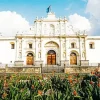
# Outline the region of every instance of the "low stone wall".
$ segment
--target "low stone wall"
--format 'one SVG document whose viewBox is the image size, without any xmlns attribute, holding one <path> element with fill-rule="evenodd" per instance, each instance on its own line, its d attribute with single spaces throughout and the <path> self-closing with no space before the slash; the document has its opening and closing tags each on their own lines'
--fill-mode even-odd
<svg viewBox="0 0 100 100">
<path fill-rule="evenodd" d="M 82 66 L 78 67 L 72 66 L 74 67 L 66 67 L 64 71 L 66 73 L 90 73 L 96 69 L 98 69 L 100 73 L 100 67 L 96 66 Z"/>
<path fill-rule="evenodd" d="M 41 68 L 39 67 L 8 67 L 1 69 L 0 67 L 0 73 L 41 73 Z"/>
<path fill-rule="evenodd" d="M 6 72 L 5 68 L 0 68 L 0 73 L 5 73 Z"/>
<path fill-rule="evenodd" d="M 0 68 L 0 73 L 41 73 L 41 67 L 7 67 L 5 68 Z M 100 67 L 96 66 L 95 67 L 93 66 L 82 66 L 78 67 L 74 66 L 69 66 L 71 67 L 65 67 L 64 72 L 67 73 L 90 73 L 96 69 L 98 68 L 98 69 L 100 73 Z"/>
</svg>

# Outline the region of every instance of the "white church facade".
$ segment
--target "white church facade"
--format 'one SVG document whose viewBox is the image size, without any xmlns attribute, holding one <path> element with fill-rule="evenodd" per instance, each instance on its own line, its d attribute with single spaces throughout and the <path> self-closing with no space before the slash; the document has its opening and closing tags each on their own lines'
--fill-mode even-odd
<svg viewBox="0 0 100 100">
<path fill-rule="evenodd" d="M 98 66 L 98 65 L 100 62 L 100 57 L 99 59 L 100 51 L 100 36 L 88 36 L 87 34 L 83 33 L 77 33 L 77 34 L 72 30 L 71 26 L 68 26 L 68 19 L 67 21 L 66 17 L 62 18 L 56 18 L 55 14 L 50 12 L 49 12 L 47 16 L 47 18 L 42 18 L 38 19 L 38 17 L 35 19 L 34 24 L 29 33 L 25 34 L 17 34 L 16 36 L 12 37 L 5 37 L 1 36 L 0 39 L 0 64 L 14 64 L 14 65 L 18 64 L 24 66 L 37 66 L 41 64 L 44 66 L 47 65 L 54 65 L 65 66 L 63 65 L 70 66 L 74 66 L 72 65 L 79 66 L 84 66 L 93 65 Z"/>
</svg>

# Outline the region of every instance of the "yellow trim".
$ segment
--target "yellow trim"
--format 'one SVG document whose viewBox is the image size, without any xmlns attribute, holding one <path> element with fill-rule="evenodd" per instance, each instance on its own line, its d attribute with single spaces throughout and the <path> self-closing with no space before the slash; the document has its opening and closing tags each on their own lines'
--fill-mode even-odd
<svg viewBox="0 0 100 100">
<path fill-rule="evenodd" d="M 14 42 L 10 42 L 10 44 L 16 44 Z"/>
<path fill-rule="evenodd" d="M 89 42 L 89 44 L 94 44 L 94 42 Z"/>
</svg>

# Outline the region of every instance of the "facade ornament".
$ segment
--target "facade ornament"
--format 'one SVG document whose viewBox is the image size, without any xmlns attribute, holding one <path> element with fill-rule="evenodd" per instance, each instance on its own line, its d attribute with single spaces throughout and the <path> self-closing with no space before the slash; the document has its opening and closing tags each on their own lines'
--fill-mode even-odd
<svg viewBox="0 0 100 100">
<path fill-rule="evenodd" d="M 38 20 L 38 16 L 37 15 L 36 20 Z"/>
<path fill-rule="evenodd" d="M 64 20 L 66 20 L 66 16 L 64 16 Z"/>
<path fill-rule="evenodd" d="M 22 57 L 22 53 L 20 51 L 19 53 L 19 59 L 23 58 Z"/>
<path fill-rule="evenodd" d="M 46 10 L 47 13 L 50 13 L 51 11 L 51 4 Z"/>
</svg>

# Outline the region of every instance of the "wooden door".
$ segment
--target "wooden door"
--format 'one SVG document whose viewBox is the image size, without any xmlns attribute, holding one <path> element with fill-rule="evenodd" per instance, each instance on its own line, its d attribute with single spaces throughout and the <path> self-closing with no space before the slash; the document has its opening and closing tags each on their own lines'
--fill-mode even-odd
<svg viewBox="0 0 100 100">
<path fill-rule="evenodd" d="M 47 57 L 47 64 L 50 65 L 55 65 L 56 63 L 56 55 L 54 54 L 49 54 Z"/>
<path fill-rule="evenodd" d="M 77 57 L 75 53 L 71 53 L 70 56 L 70 65 L 77 65 Z"/>
<path fill-rule="evenodd" d="M 51 55 L 47 55 L 47 64 L 50 65 L 52 64 L 51 59 L 52 61 Z"/>
<path fill-rule="evenodd" d="M 33 56 L 27 56 L 27 65 L 33 65 Z"/>
<path fill-rule="evenodd" d="M 52 65 L 55 65 L 56 63 L 56 55 L 54 53 L 52 56 Z"/>
</svg>

